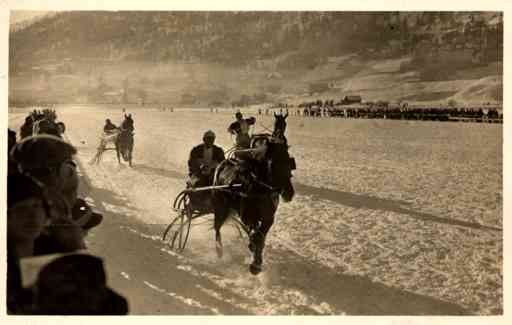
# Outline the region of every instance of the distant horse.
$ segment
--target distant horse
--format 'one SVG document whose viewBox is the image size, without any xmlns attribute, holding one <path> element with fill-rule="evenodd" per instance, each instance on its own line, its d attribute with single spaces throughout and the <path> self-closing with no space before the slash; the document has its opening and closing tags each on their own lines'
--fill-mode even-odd
<svg viewBox="0 0 512 325">
<path fill-rule="evenodd" d="M 286 127 L 287 125 L 286 120 L 288 116 L 288 112 L 284 115 L 279 115 L 274 112 L 275 121 L 274 124 L 274 130 L 271 136 L 275 139 L 283 140 L 285 144 L 287 144 L 287 140 L 285 136 Z"/>
<path fill-rule="evenodd" d="M 121 157 L 130 164 L 130 168 L 132 165 L 132 156 L 134 141 L 133 130 L 134 132 L 134 122 L 131 116 L 125 114 L 125 118 L 120 127 L 109 133 L 106 133 L 101 136 L 99 144 L 95 156 L 91 159 L 90 164 L 99 164 L 102 159 L 103 153 L 109 150 L 115 150 L 117 155 L 118 163 L 121 164 Z M 114 147 L 109 146 L 112 143 Z"/>
<path fill-rule="evenodd" d="M 134 137 L 133 133 L 134 129 L 134 122 L 130 114 L 128 115 L 124 114 L 125 118 L 120 127 L 120 131 L 115 141 L 115 147 L 117 155 L 118 161 L 121 164 L 120 157 L 124 158 L 122 159 L 128 162 L 130 167 L 132 166 L 132 155 L 134 143 Z"/>
<path fill-rule="evenodd" d="M 287 145 L 287 139 L 285 135 L 287 125 L 286 120 L 288 116 L 288 113 L 284 114 L 285 115 L 274 113 L 275 120 L 274 123 L 274 128 L 272 134 L 265 133 L 261 134 L 255 134 L 251 139 L 251 143 L 250 147 L 254 147 L 257 146 L 261 138 L 267 136 L 271 136 L 273 142 L 281 142 Z M 268 128 L 264 127 L 266 130 L 270 131 Z"/>
<path fill-rule="evenodd" d="M 255 274 L 261 273 L 263 261 L 263 252 L 266 236 L 274 221 L 274 215 L 277 209 L 280 195 L 285 202 L 292 201 L 294 194 L 294 189 L 291 182 L 292 172 L 296 164 L 289 154 L 287 144 L 269 135 L 263 135 L 255 143 L 259 146 L 253 151 L 264 154 L 257 159 L 249 159 L 243 163 L 248 167 L 242 169 L 239 163 L 232 159 L 224 160 L 216 169 L 214 180 L 214 185 L 227 185 L 237 183 L 243 184 L 241 191 L 213 191 L 213 204 L 215 217 L 214 224 L 217 253 L 222 257 L 222 240 L 220 230 L 231 210 L 235 210 L 240 217 L 242 222 L 250 231 L 249 248 L 253 254 L 253 260 L 250 266 L 250 273 Z"/>
</svg>

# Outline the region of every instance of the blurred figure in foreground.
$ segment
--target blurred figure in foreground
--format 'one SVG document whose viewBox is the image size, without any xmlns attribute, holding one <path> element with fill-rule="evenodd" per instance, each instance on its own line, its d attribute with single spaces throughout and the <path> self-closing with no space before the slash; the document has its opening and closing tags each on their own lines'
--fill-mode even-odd
<svg viewBox="0 0 512 325">
<path fill-rule="evenodd" d="M 92 213 L 85 214 L 81 212 L 89 209 L 85 201 L 77 199 L 79 183 L 76 164 L 72 159 L 77 150 L 72 145 L 57 137 L 49 135 L 38 135 L 25 138 L 14 147 L 11 153 L 13 160 L 17 162 L 20 172 L 31 177 L 41 183 L 45 188 L 45 193 L 48 199 L 49 210 L 51 223 L 45 230 L 38 240 L 38 254 L 44 254 L 75 251 L 75 250 L 85 248 L 83 238 L 91 227 L 98 225 L 101 221 L 101 215 Z M 81 219 L 80 224 L 75 221 Z"/>
<path fill-rule="evenodd" d="M 126 315 L 128 311 L 128 303 L 126 299 L 108 287 L 106 283 L 106 276 L 103 261 L 99 258 L 91 255 L 81 254 L 73 254 L 56 259 L 44 266 L 39 273 L 38 278 L 34 286 L 34 314 L 45 315 Z"/>
<path fill-rule="evenodd" d="M 19 266 L 19 260 L 24 257 L 33 256 L 35 252 L 36 240 L 42 233 L 44 229 L 50 222 L 47 203 L 45 201 L 42 187 L 29 177 L 18 174 L 8 176 L 7 185 L 7 263 L 8 268 L 7 273 L 7 308 L 10 313 L 24 313 L 27 306 L 30 302 L 30 297 L 22 287 L 21 282 L 21 274 Z"/>
</svg>

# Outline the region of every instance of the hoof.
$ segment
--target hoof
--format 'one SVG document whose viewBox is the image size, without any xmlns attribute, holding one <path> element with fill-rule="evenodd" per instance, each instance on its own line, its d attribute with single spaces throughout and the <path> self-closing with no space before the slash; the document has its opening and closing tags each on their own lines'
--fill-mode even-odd
<svg viewBox="0 0 512 325">
<path fill-rule="evenodd" d="M 218 258 L 222 258 L 223 254 L 223 247 L 221 243 L 217 241 L 216 244 L 216 251 Z"/>
<path fill-rule="evenodd" d="M 260 273 L 262 271 L 262 267 L 261 264 L 259 264 L 251 263 L 249 269 L 252 275 L 256 275 Z"/>
</svg>

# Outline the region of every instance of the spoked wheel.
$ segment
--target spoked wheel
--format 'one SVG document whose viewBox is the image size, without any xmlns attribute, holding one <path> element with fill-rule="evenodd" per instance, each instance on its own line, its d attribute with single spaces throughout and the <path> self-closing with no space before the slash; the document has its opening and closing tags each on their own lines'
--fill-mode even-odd
<svg viewBox="0 0 512 325">
<path fill-rule="evenodd" d="M 194 216 L 190 207 L 188 195 L 183 192 L 179 194 L 174 203 L 175 210 L 179 213 L 167 227 L 163 235 L 162 239 L 169 245 L 171 249 L 175 249 L 181 253 L 185 248 L 189 238 L 191 225 L 194 218 Z"/>
<path fill-rule="evenodd" d="M 176 197 L 173 203 L 173 210 L 177 212 L 177 215 L 173 218 L 171 223 L 167 226 L 162 236 L 162 240 L 168 244 L 171 249 L 181 252 L 184 250 L 189 239 L 192 223 L 195 219 L 200 218 L 213 213 L 212 208 L 210 207 L 197 207 L 194 209 L 190 199 L 190 189 L 186 189 L 179 193 Z M 250 239 L 250 229 L 238 218 L 232 216 L 233 223 L 230 224 L 237 229 L 240 237 L 243 238 L 244 234 Z"/>
<path fill-rule="evenodd" d="M 100 144 L 95 155 L 93 157 L 89 162 L 90 165 L 96 164 L 98 165 L 101 161 L 105 152 L 108 151 L 112 150 L 116 150 L 117 149 L 110 147 L 106 147 L 108 146 L 104 144 Z"/>
<path fill-rule="evenodd" d="M 101 160 L 103 153 L 106 150 L 103 148 L 98 148 L 97 152 L 94 157 L 93 157 L 89 163 L 90 164 L 99 164 Z"/>
<path fill-rule="evenodd" d="M 179 214 L 167 228 L 163 236 L 163 240 L 167 242 L 171 249 L 175 249 L 180 252 L 184 250 L 190 234 L 191 222 L 191 218 L 183 211 L 179 213 Z"/>
</svg>

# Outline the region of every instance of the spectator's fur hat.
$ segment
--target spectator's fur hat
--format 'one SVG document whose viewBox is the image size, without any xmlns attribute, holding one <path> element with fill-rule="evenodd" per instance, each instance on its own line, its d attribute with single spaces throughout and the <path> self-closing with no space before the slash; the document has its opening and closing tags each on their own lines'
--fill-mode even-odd
<svg viewBox="0 0 512 325">
<path fill-rule="evenodd" d="M 38 134 L 40 135 L 30 136 L 25 138 L 16 144 L 12 149 L 10 153 L 12 159 L 18 163 L 22 170 L 43 168 L 53 166 L 58 166 L 65 161 L 71 159 L 76 152 L 75 147 L 62 139 L 56 136 L 44 134 Z"/>
<path fill-rule="evenodd" d="M 64 195 L 70 206 L 74 206 L 78 187 L 78 177 L 75 164 L 71 159 L 77 150 L 70 144 L 57 137 L 49 135 L 37 135 L 25 138 L 13 147 L 10 154 L 11 158 L 17 166 L 19 172 L 29 175 L 46 186 L 54 188 Z"/>
</svg>

